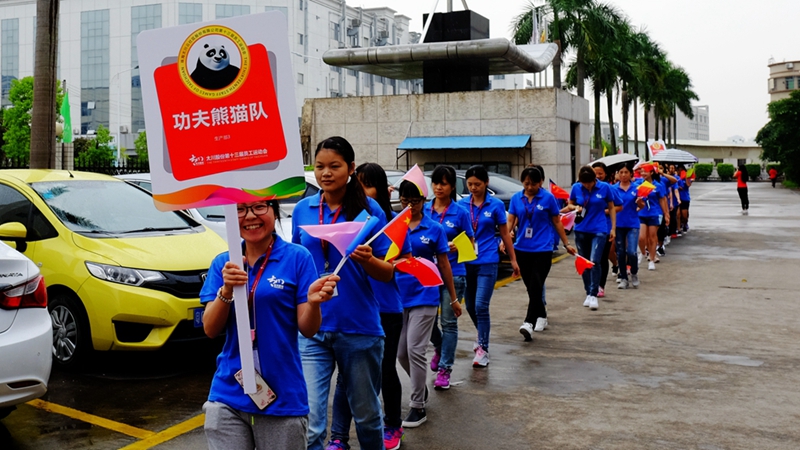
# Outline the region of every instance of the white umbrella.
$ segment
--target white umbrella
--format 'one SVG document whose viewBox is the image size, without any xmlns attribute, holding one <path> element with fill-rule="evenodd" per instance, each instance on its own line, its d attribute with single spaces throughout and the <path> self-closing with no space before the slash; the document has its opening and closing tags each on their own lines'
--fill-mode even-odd
<svg viewBox="0 0 800 450">
<path fill-rule="evenodd" d="M 674 149 L 667 149 L 660 152 L 653 157 L 653 161 L 663 162 L 686 163 L 696 163 L 698 160 L 694 155 L 688 152 L 682 150 Z"/>
<path fill-rule="evenodd" d="M 609 167 L 616 165 L 628 163 L 632 163 L 634 164 L 639 161 L 639 157 L 632 154 L 615 154 L 600 158 L 590 163 L 591 167 L 598 163 L 602 163 Z"/>
</svg>

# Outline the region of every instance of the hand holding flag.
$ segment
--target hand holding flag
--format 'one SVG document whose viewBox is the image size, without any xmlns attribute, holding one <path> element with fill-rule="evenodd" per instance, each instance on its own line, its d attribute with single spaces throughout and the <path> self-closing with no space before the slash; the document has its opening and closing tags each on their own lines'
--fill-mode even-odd
<svg viewBox="0 0 800 450">
<path fill-rule="evenodd" d="M 326 241 L 335 247 L 341 254 L 342 258 L 333 274 L 336 275 L 342 267 L 347 259 L 361 242 L 374 231 L 380 221 L 375 217 L 370 216 L 365 209 L 351 222 L 344 222 L 329 224 L 299 226 L 311 236 Z"/>
<path fill-rule="evenodd" d="M 587 259 L 579 255 L 576 255 L 575 267 L 578 274 L 582 275 L 586 269 L 591 269 L 594 265 L 594 263 Z"/>
<path fill-rule="evenodd" d="M 570 230 L 574 227 L 575 223 L 575 219 L 578 211 L 571 211 L 560 215 L 560 219 L 563 226 L 565 230 Z"/>
<path fill-rule="evenodd" d="M 637 189 L 637 196 L 641 198 L 645 198 L 649 196 L 649 195 L 655 188 L 655 186 L 651 183 L 647 181 L 644 181 Z"/>
<path fill-rule="evenodd" d="M 463 231 L 453 239 L 453 243 L 457 250 L 458 254 L 458 263 L 469 262 L 477 259 L 477 254 L 475 253 L 475 249 L 471 240 L 466 234 L 467 233 Z"/>
</svg>

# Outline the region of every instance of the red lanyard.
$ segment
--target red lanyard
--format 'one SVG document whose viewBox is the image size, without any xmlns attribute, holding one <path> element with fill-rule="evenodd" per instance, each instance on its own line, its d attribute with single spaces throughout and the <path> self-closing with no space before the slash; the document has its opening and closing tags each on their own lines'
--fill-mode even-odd
<svg viewBox="0 0 800 450">
<path fill-rule="evenodd" d="M 532 199 L 529 203 L 527 200 L 527 198 L 523 193 L 523 204 L 525 208 L 527 218 L 532 221 L 532 217 L 539 202 L 535 204 L 534 204 Z M 527 205 L 533 205 L 533 207 L 529 210 Z M 536 196 L 534 196 L 535 200 Z"/>
<path fill-rule="evenodd" d="M 251 339 L 255 342 L 256 324 L 256 305 L 255 301 L 254 296 L 257 286 L 264 271 L 267 265 L 273 246 L 274 240 L 264 255 L 264 260 L 256 276 L 249 292 L 248 299 L 249 303 L 252 307 L 253 326 L 251 330 Z"/>
<path fill-rule="evenodd" d="M 452 204 L 452 199 L 451 201 L 442 213 L 439 220 L 439 223 L 442 224 L 444 218 L 448 210 L 450 205 Z M 434 207 L 435 199 L 431 204 L 431 216 L 433 216 L 434 211 L 435 213 Z"/>
<path fill-rule="evenodd" d="M 486 202 L 486 200 L 485 200 L 478 206 L 478 210 L 477 219 L 473 211 L 473 207 L 472 196 L 470 196 L 470 215 L 473 229 L 474 233 L 477 233 L 478 223 L 478 222 L 480 218 L 480 212 L 482 208 Z"/>
<path fill-rule="evenodd" d="M 329 266 L 328 257 L 328 242 L 324 240 L 320 240 L 325 260 L 325 271 L 327 271 Z M 323 204 L 325 203 L 324 194 L 320 196 L 319 215 L 319 225 L 324 224 L 324 209 Z M 331 223 L 336 223 L 339 215 L 342 210 L 341 204 L 334 213 L 333 219 Z"/>
</svg>

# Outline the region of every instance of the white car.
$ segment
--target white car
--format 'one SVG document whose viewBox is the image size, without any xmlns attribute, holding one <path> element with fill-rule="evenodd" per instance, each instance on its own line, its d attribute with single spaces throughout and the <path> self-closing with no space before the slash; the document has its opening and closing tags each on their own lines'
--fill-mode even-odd
<svg viewBox="0 0 800 450">
<path fill-rule="evenodd" d="M 0 241 L 0 419 L 4 418 L 15 409 L 15 405 L 40 397 L 46 393 L 53 359 L 54 324 L 59 318 L 54 310 L 52 320 L 47 308 L 47 294 L 44 282 L 36 265 L 21 253 Z M 24 245 L 25 229 L 17 223 L 8 223 L 0 226 L 0 239 Z"/>
<path fill-rule="evenodd" d="M 195 220 L 225 239 L 226 235 L 224 210 L 222 206 L 209 206 L 211 207 L 194 208 L 183 211 L 189 215 Z M 289 216 L 281 205 L 280 215 L 280 219 L 275 226 L 276 231 L 286 242 L 291 242 L 292 234 L 292 224 Z M 116 178 L 122 179 L 143 189 L 149 192 L 152 191 L 150 173 L 133 174 L 117 175 Z"/>
</svg>

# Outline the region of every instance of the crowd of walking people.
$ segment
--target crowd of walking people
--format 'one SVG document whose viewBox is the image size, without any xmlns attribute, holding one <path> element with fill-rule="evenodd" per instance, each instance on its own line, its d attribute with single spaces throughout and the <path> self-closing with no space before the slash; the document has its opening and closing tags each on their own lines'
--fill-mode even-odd
<svg viewBox="0 0 800 450">
<path fill-rule="evenodd" d="M 691 179 L 683 167 L 624 164 L 613 169 L 601 164 L 581 168 L 567 200 L 558 199 L 544 187 L 545 176 L 541 166 L 527 166 L 520 175 L 522 189 L 512 197 L 508 208 L 488 192 L 489 174 L 483 166 L 472 166 L 465 175 L 469 195 L 457 200 L 456 171 L 446 164 L 433 169 L 430 187 L 403 180 L 398 189 L 400 204 L 410 211 L 407 236 L 395 259 L 385 257 L 394 243 L 386 235 L 354 248 L 349 261 L 326 241 L 314 237 L 303 226 L 351 222 L 365 209 L 383 228 L 396 214 L 391 207 L 386 174 L 378 164 L 368 163 L 356 167 L 354 148 L 342 137 L 331 137 L 316 145 L 314 171 L 321 191 L 298 202 L 294 210 L 292 243 L 284 242 L 274 231 L 279 209 L 276 201 L 255 201 L 236 205 L 244 259 L 239 265 L 224 252 L 213 261 L 200 296 L 205 305 L 204 328 L 209 337 L 227 333 L 204 409 L 206 435 L 210 448 L 348 449 L 352 422 L 361 449 L 399 449 L 406 431 L 427 422 L 429 368 L 434 374 L 433 389 L 448 391 L 459 334 L 458 321 L 464 308 L 477 331 L 472 366 L 480 371 L 490 365 L 491 305 L 501 253 L 507 254 L 513 277 L 521 277 L 529 295 L 526 313 L 519 331 L 527 342 L 548 327 L 545 285 L 559 242 L 569 254 L 583 257 L 594 265 L 582 274 L 586 307 L 597 311 L 600 298 L 609 295 L 606 282 L 610 269 L 620 290 L 640 287 L 639 268 L 646 258 L 648 270 L 654 270 L 670 241 L 688 230 Z M 247 286 L 254 363 L 259 389 L 256 394 L 245 394 L 241 386 L 241 366 L 233 299 L 234 286 Z M 411 257 L 425 258 L 438 268 L 443 285 L 428 288 L 412 275 L 397 271 L 394 265 Z M 476 258 L 462 263 L 454 239 L 463 233 L 471 241 Z M 563 213 L 575 213 L 574 248 L 562 221 Z M 404 395 L 397 369 L 397 361 L 410 380 L 410 391 Z M 430 188 L 433 192 L 432 202 L 423 194 Z M 328 419 L 331 385 L 334 391 Z M 404 397 L 409 407 L 402 415 Z M 429 343 L 434 349 L 429 361 Z"/>
</svg>

